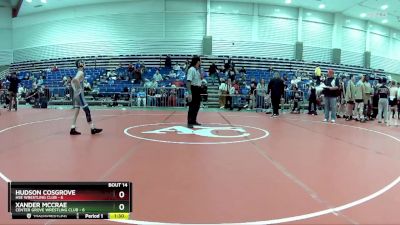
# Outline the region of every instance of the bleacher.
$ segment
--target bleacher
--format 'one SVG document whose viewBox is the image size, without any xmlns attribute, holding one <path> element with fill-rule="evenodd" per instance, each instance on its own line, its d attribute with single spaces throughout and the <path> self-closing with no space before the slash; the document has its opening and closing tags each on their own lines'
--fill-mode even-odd
<svg viewBox="0 0 400 225">
<path fill-rule="evenodd" d="M 166 55 L 134 55 L 124 56 L 91 56 L 80 58 L 85 60 L 86 66 L 85 72 L 86 80 L 104 96 L 111 96 L 114 94 L 123 92 L 126 87 L 129 91 L 140 86 L 129 81 L 121 80 L 115 80 L 109 83 L 103 83 L 99 82 L 100 76 L 115 68 L 121 64 L 123 68 L 118 73 L 127 73 L 127 65 L 130 63 L 134 64 L 140 60 L 146 65 L 147 72 L 142 74 L 143 78 L 151 80 L 156 69 L 160 69 L 160 73 L 163 75 L 169 74 L 170 69 L 164 68 L 164 64 Z M 381 70 L 377 70 L 342 64 L 338 65 L 324 62 L 308 62 L 284 59 L 272 58 L 248 57 L 241 56 L 237 57 L 232 56 L 232 60 L 238 70 L 243 66 L 246 68 L 248 81 L 254 77 L 258 82 L 263 77 L 267 83 L 273 75 L 269 70 L 270 66 L 282 76 L 286 76 L 290 81 L 298 70 L 302 73 L 313 74 L 316 66 L 320 65 L 322 72 L 332 68 L 336 73 L 363 74 L 376 74 L 380 77 L 386 73 Z M 38 79 L 40 75 L 45 75 L 44 85 L 50 89 L 51 96 L 64 96 L 66 91 L 63 85 L 62 80 L 64 76 L 74 76 L 76 73 L 75 62 L 76 58 L 61 58 L 48 60 L 21 62 L 12 64 L 10 68 L 11 72 L 15 71 L 19 72 L 19 75 L 22 79 L 28 72 L 33 75 Z M 229 56 L 202 56 L 202 67 L 206 72 L 209 66 L 214 62 L 219 68 L 223 68 L 225 61 L 229 59 Z M 170 55 L 173 66 L 177 62 L 181 65 L 192 57 L 191 55 Z M 159 87 L 170 87 L 174 79 L 165 80 L 158 84 Z M 22 83 L 27 89 L 32 88 L 32 81 L 26 80 Z M 55 65 L 60 69 L 55 72 L 46 72 Z M 300 90 L 305 91 L 306 84 L 301 83 Z M 180 74 L 180 78 L 184 79 L 184 74 Z"/>
</svg>

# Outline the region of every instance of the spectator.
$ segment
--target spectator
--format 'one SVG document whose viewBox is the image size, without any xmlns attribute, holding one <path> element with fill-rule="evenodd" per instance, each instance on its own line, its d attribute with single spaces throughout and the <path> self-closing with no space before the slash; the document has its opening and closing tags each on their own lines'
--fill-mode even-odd
<svg viewBox="0 0 400 225">
<path fill-rule="evenodd" d="M 91 84 L 86 80 L 84 80 L 83 84 L 84 90 L 85 92 L 89 92 L 92 91 Z"/>
<path fill-rule="evenodd" d="M 175 85 L 171 85 L 171 87 L 168 99 L 168 106 L 172 107 L 176 107 L 177 97 L 177 92 L 176 87 Z"/>
<path fill-rule="evenodd" d="M 315 69 L 315 78 L 317 86 L 320 84 L 321 80 L 321 70 L 319 65 L 317 65 Z"/>
<path fill-rule="evenodd" d="M 385 124 L 386 123 L 388 122 L 389 115 L 388 111 L 389 103 L 388 98 L 390 95 L 390 91 L 388 87 L 386 86 L 386 82 L 387 82 L 386 78 L 383 78 L 382 80 L 382 84 L 377 91 L 379 96 L 378 115 L 378 123 L 382 123 L 382 113 L 383 115 Z"/>
<path fill-rule="evenodd" d="M 136 64 L 135 63 L 135 68 L 136 70 L 141 69 L 142 65 L 140 61 L 138 60 Z"/>
<path fill-rule="evenodd" d="M 363 83 L 365 92 L 363 97 L 364 101 L 364 116 L 366 120 L 371 120 L 372 118 L 372 100 L 371 98 L 373 94 L 373 90 L 370 83 L 369 82 L 369 77 L 367 76 L 366 75 Z"/>
<path fill-rule="evenodd" d="M 279 116 L 279 107 L 280 101 L 283 96 L 284 92 L 284 83 L 280 76 L 278 72 L 275 72 L 274 77 L 269 83 L 268 86 L 268 93 L 271 97 L 273 112 L 272 117 L 276 117 Z"/>
<path fill-rule="evenodd" d="M 359 80 L 355 86 L 355 111 L 356 121 L 365 122 L 363 110 L 364 110 L 364 101 L 365 91 L 365 87 L 364 83 L 365 77 L 363 74 L 360 80 Z"/>
<path fill-rule="evenodd" d="M 165 59 L 165 68 L 170 69 L 172 68 L 172 61 L 170 57 L 170 55 L 167 55 Z"/>
<path fill-rule="evenodd" d="M 161 75 L 159 70 L 157 69 L 155 74 L 153 76 L 153 80 L 155 80 L 157 82 L 164 80 L 163 79 L 162 75 Z"/>
<path fill-rule="evenodd" d="M 236 73 L 235 72 L 232 68 L 232 66 L 226 73 L 226 75 L 231 82 L 235 81 L 236 77 Z"/>
<path fill-rule="evenodd" d="M 9 99 L 10 101 L 9 106 L 9 110 L 10 112 L 13 107 L 13 103 L 15 111 L 17 111 L 17 103 L 18 105 L 17 98 L 18 88 L 19 84 L 21 81 L 22 80 L 18 79 L 17 75 L 14 71 L 11 75 L 7 77 L 7 80 L 10 82 L 8 91 L 9 93 Z"/>
<path fill-rule="evenodd" d="M 392 115 L 393 120 L 395 117 L 396 108 L 397 104 L 397 99 L 398 101 L 399 96 L 397 96 L 398 88 L 395 81 L 391 81 L 390 93 L 389 100 L 389 104 L 391 109 Z"/>
<path fill-rule="evenodd" d="M 324 114 L 325 114 L 323 122 L 328 122 L 329 120 L 329 114 L 332 123 L 335 123 L 336 121 L 337 97 L 340 95 L 338 94 L 339 88 L 339 81 L 338 79 L 334 77 L 334 73 L 333 70 L 329 70 L 327 79 L 325 79 L 324 84 L 324 91 L 323 89 L 325 107 L 324 110 Z"/>
<path fill-rule="evenodd" d="M 224 80 L 226 79 L 221 78 L 221 83 L 219 87 L 219 96 L 220 94 L 219 101 L 220 109 L 223 109 L 225 107 L 226 101 L 226 97 L 228 93 L 227 81 Z"/>
<path fill-rule="evenodd" d="M 245 67 L 244 66 L 240 69 L 239 73 L 242 74 L 242 73 L 246 74 L 247 73 Z"/>
<path fill-rule="evenodd" d="M 56 64 L 53 64 L 52 70 L 50 71 L 55 72 L 59 71 L 59 70 Z"/>
<path fill-rule="evenodd" d="M 142 80 L 142 71 L 139 69 L 135 69 L 134 72 L 135 70 L 134 74 L 135 72 L 134 80 L 135 78 L 134 83 L 135 84 L 140 84 Z"/>
<path fill-rule="evenodd" d="M 355 82 L 355 77 L 354 75 L 350 75 L 349 80 L 346 87 L 345 96 L 345 100 L 347 104 L 346 107 L 347 107 L 346 114 L 346 121 L 349 121 L 353 119 L 353 110 L 355 103 L 355 90 L 356 90 L 354 82 Z"/>
<path fill-rule="evenodd" d="M 218 82 L 218 84 L 222 83 L 220 82 L 219 73 L 218 75 L 219 71 L 216 65 L 214 64 L 216 63 L 212 63 L 209 68 L 209 77 L 210 75 L 212 85 L 214 85 L 214 78 L 216 78 Z"/>
<path fill-rule="evenodd" d="M 173 68 L 173 69 L 176 73 L 181 70 L 181 69 L 178 62 L 176 62 L 176 63 Z"/>
<path fill-rule="evenodd" d="M 264 108 L 265 104 L 265 98 L 268 92 L 268 88 L 265 84 L 265 80 L 263 79 L 261 79 L 260 83 L 257 84 L 257 92 L 256 90 L 257 98 L 256 100 L 257 108 Z"/>
<path fill-rule="evenodd" d="M 310 85 L 309 94 L 309 99 L 308 114 L 313 115 L 317 115 L 317 97 L 316 88 L 314 83 L 313 81 Z"/>
<path fill-rule="evenodd" d="M 398 87 L 397 96 L 397 106 L 398 110 L 397 108 L 398 114 L 398 119 L 400 119 L 400 82 L 397 82 L 397 89 Z"/>
</svg>

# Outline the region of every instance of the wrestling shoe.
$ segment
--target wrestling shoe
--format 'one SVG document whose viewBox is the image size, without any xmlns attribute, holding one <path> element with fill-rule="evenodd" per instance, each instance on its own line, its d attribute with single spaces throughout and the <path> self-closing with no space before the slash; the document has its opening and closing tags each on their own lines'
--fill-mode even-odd
<svg viewBox="0 0 400 225">
<path fill-rule="evenodd" d="M 92 136 L 93 135 L 99 133 L 100 133 L 104 130 L 102 129 L 96 128 L 92 128 L 91 131 Z"/>
<path fill-rule="evenodd" d="M 75 128 L 71 128 L 70 133 L 70 135 L 81 135 L 81 133 L 77 131 L 76 130 Z"/>
</svg>

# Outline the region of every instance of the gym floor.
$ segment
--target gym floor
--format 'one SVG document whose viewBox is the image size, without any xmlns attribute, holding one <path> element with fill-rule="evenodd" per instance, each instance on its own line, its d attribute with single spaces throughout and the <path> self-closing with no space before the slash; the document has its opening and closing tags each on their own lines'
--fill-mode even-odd
<svg viewBox="0 0 400 225">
<path fill-rule="evenodd" d="M 16 112 L 2 111 L 0 117 L 0 202 L 7 202 L 7 181 L 133 181 L 133 211 L 129 221 L 111 221 L 31 220 L 27 221 L 13 220 L 7 210 L 7 204 L 0 204 L 0 224 L 116 224 L 120 223 L 149 224 L 153 222 L 191 224 L 243 223 L 266 224 L 400 224 L 400 143 L 400 128 L 393 126 L 386 126 L 372 122 L 365 123 L 349 122 L 339 119 L 336 124 L 322 123 L 322 116 L 283 114 L 277 119 L 263 113 L 205 110 L 199 111 L 199 120 L 204 126 L 186 129 L 186 111 L 174 109 L 130 110 L 97 108 L 91 111 L 96 125 L 105 130 L 100 135 L 91 135 L 83 112 L 79 114 L 78 130 L 82 132 L 82 136 L 69 136 L 69 130 L 73 111 L 68 106 L 63 109 L 35 109 L 21 108 Z"/>
</svg>

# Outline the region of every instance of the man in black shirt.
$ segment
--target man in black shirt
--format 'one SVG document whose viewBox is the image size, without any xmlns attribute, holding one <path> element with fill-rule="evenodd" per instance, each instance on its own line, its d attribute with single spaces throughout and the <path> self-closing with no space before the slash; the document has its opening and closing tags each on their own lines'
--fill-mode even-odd
<svg viewBox="0 0 400 225">
<path fill-rule="evenodd" d="M 384 78 L 380 81 L 382 82 L 380 87 L 378 88 L 377 93 L 379 97 L 378 106 L 378 123 L 381 123 L 382 121 L 382 115 L 383 113 L 384 121 L 386 124 L 388 121 L 389 113 L 388 115 L 389 102 L 388 98 L 390 95 L 390 91 L 388 87 L 386 86 L 387 80 L 388 79 Z"/>
<path fill-rule="evenodd" d="M 10 102 L 9 107 L 9 111 L 11 111 L 13 105 L 13 101 L 15 105 L 14 106 L 16 112 L 17 110 L 17 96 L 19 83 L 22 81 L 19 78 L 18 80 L 17 74 L 14 72 L 11 74 L 12 75 L 7 77 L 7 80 L 10 82 L 8 91 L 9 93 L 9 98 Z"/>
<path fill-rule="evenodd" d="M 282 79 L 280 77 L 279 73 L 275 72 L 274 76 L 273 80 L 272 78 L 268 85 L 268 94 L 270 94 L 272 103 L 273 111 L 272 117 L 277 117 L 279 114 L 279 107 L 280 101 L 283 96 L 284 92 L 284 83 Z"/>
</svg>

